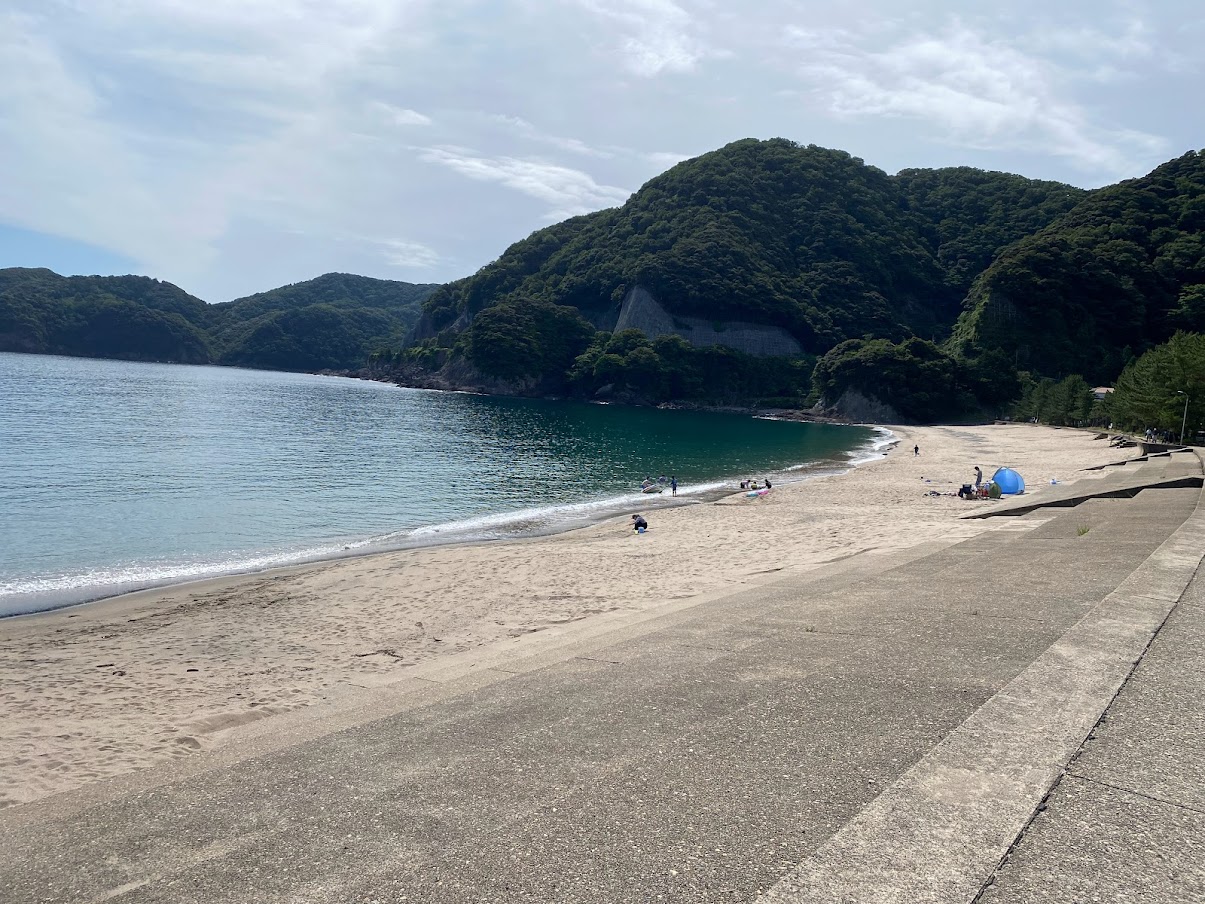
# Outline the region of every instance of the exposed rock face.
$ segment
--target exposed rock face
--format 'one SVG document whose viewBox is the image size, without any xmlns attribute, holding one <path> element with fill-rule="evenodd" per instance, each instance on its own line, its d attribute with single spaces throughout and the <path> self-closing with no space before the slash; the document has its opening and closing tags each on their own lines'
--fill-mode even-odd
<svg viewBox="0 0 1205 904">
<path fill-rule="evenodd" d="M 702 318 L 670 314 L 646 288 L 637 286 L 628 291 L 620 308 L 589 310 L 579 309 L 580 314 L 599 330 L 617 332 L 628 329 L 638 329 L 651 339 L 664 335 L 677 335 L 695 347 L 724 346 L 746 354 L 763 357 L 776 356 L 792 357 L 802 355 L 802 347 L 794 337 L 781 327 L 741 321 L 715 322 Z M 440 331 L 436 330 L 429 314 L 425 311 L 407 337 L 405 344 L 410 345 L 436 336 Z M 463 311 L 454 322 L 445 328 L 460 333 L 471 325 L 472 315 Z"/>
<path fill-rule="evenodd" d="M 434 327 L 430 314 L 424 311 L 407 336 L 403 345 L 409 346 L 421 341 L 434 338 L 437 334 L 437 330 Z"/>
<path fill-rule="evenodd" d="M 848 389 L 834 403 L 822 398 L 817 407 L 826 414 L 835 415 L 848 420 L 861 423 L 905 423 L 893 407 L 873 397 L 868 397 L 853 389 Z"/>
<path fill-rule="evenodd" d="M 650 338 L 668 334 L 678 335 L 695 347 L 721 345 L 746 354 L 761 356 L 798 356 L 803 352 L 800 344 L 786 331 L 780 327 L 735 321 L 719 324 L 700 318 L 672 315 L 666 311 L 648 290 L 638 285 L 627 292 L 613 330 L 639 329 Z"/>
</svg>

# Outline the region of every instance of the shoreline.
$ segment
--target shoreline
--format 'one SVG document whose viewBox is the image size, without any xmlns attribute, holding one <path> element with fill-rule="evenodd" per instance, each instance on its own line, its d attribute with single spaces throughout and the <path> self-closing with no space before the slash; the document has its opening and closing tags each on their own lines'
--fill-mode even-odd
<svg viewBox="0 0 1205 904">
<path fill-rule="evenodd" d="M 0 624 L 11 619 L 26 619 L 42 614 L 101 604 L 133 595 L 206 585 L 211 582 L 258 576 L 408 550 L 442 546 L 477 545 L 553 536 L 605 523 L 634 508 L 653 511 L 714 502 L 740 490 L 724 481 L 703 483 L 703 489 L 670 498 L 665 491 L 640 498 L 622 496 L 588 499 L 573 503 L 493 513 L 457 521 L 408 528 L 405 537 L 393 542 L 382 540 L 390 534 L 358 540 L 348 537 L 342 550 L 302 556 L 297 560 L 185 577 L 170 577 L 112 585 L 112 590 L 81 589 L 85 599 L 68 590 L 40 592 L 51 598 L 59 597 L 63 599 L 25 611 L 0 612 Z M 890 429 L 873 425 L 833 424 L 871 429 L 888 438 L 872 440 L 847 452 L 848 462 L 822 460 L 808 461 L 773 472 L 782 485 L 829 477 L 879 459 L 895 440 Z M 488 537 L 465 535 L 463 524 L 495 521 L 503 534 Z M 508 526 L 558 510 L 563 516 L 528 530 L 516 528 L 508 532 Z M 820 473 L 791 477 L 814 466 L 820 469 Z M 598 506 L 595 510 L 573 514 L 571 510 L 584 506 Z M 270 558 L 287 554 L 264 552 L 257 557 Z M 11 603 L 0 598 L 2 604 L 17 606 L 15 594 Z M 25 599 L 37 599 L 37 591 L 27 594 Z"/>
<path fill-rule="evenodd" d="M 690 606 L 706 596 L 744 590 L 855 555 L 889 555 L 930 542 L 955 542 L 1001 526 L 999 520 L 959 520 L 972 504 L 953 496 L 974 465 L 1016 467 L 1038 497 L 1050 480 L 1093 479 L 1080 469 L 1118 460 L 1117 451 L 1084 432 L 1016 425 L 899 428 L 884 457 L 825 478 L 778 485 L 765 498 L 729 493 L 714 501 L 651 510 L 649 532 L 636 536 L 621 517 L 546 536 L 414 548 L 141 591 L 80 606 L 0 620 L 0 715 L 8 730 L 0 742 L 0 806 L 11 806 L 226 744 L 239 737 L 239 726 L 316 704 L 345 705 L 370 689 L 391 685 L 452 656 L 473 656 L 505 647 L 535 633 L 575 631 L 671 603 Z"/>
</svg>

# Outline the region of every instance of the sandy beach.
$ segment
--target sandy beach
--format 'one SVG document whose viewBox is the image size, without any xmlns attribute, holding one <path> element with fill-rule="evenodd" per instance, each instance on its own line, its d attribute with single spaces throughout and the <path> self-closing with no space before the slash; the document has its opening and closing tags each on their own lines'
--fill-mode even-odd
<svg viewBox="0 0 1205 904">
<path fill-rule="evenodd" d="M 633 535 L 627 516 L 564 534 L 518 541 L 407 550 L 157 590 L 50 613 L 0 621 L 0 806 L 12 806 L 224 744 L 245 724 L 396 681 L 448 656 L 498 647 L 530 634 L 621 611 L 637 612 L 669 601 L 750 586 L 856 554 L 879 555 L 939 539 L 958 540 L 1002 526 L 997 520 L 959 520 L 974 505 L 953 495 L 979 465 L 988 476 L 999 466 L 1013 467 L 1025 477 L 1029 492 L 1039 496 L 1052 480 L 1092 479 L 1080 469 L 1127 457 L 1089 432 L 1019 425 L 893 428 L 900 442 L 884 458 L 841 475 L 781 486 L 758 500 L 738 494 L 713 502 L 649 512 L 650 531 Z"/>
</svg>

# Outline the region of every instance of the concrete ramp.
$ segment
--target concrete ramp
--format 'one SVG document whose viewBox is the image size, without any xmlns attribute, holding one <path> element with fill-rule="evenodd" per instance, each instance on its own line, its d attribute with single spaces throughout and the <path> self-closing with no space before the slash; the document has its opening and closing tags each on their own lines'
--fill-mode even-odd
<svg viewBox="0 0 1205 904">
<path fill-rule="evenodd" d="M 1160 456 L 1120 463 L 1112 467 L 1100 478 L 1078 480 L 1071 483 L 1033 488 L 1031 492 L 1002 500 L 973 500 L 967 503 L 975 508 L 960 517 L 966 519 L 981 519 L 1002 516 L 1022 515 L 1042 508 L 1073 507 L 1093 498 L 1130 498 L 1147 489 L 1200 488 L 1205 484 L 1200 460 L 1194 452 L 1186 450 Z"/>
<path fill-rule="evenodd" d="M 1131 498 L 1100 498 L 1083 510 L 1054 509 L 1011 520 L 971 540 L 882 557 L 857 557 L 752 590 L 669 604 L 662 610 L 533 641 L 524 651 L 445 665 L 330 711 L 264 722 L 240 745 L 0 812 L 0 896 L 6 904 L 65 902 L 494 902 L 971 901 L 991 887 L 1009 857 L 1188 584 L 1205 549 L 1205 520 L 1197 488 L 1150 488 Z M 1032 856 L 1014 874 L 1021 893 L 1033 877 Z"/>
</svg>

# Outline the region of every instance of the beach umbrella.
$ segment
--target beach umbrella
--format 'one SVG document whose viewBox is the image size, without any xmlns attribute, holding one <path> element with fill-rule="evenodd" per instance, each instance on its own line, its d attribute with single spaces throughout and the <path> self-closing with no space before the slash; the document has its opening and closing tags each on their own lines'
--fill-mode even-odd
<svg viewBox="0 0 1205 904">
<path fill-rule="evenodd" d="M 1024 493 L 1025 486 L 1024 481 L 1020 474 L 1009 468 L 999 468 L 993 475 L 991 479 L 999 486 L 1002 494 L 1007 495 L 1016 495 Z"/>
</svg>

